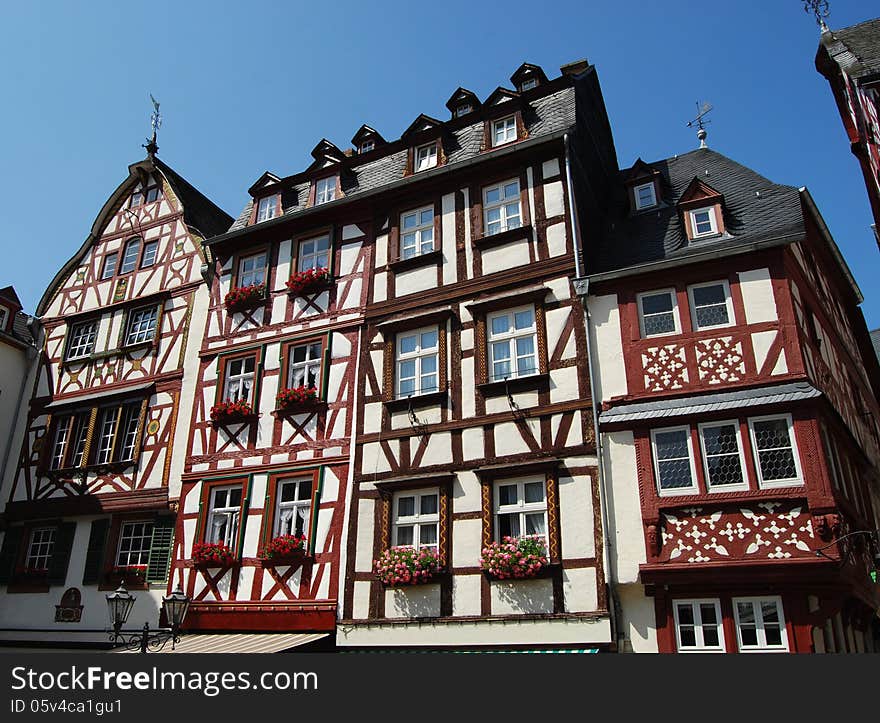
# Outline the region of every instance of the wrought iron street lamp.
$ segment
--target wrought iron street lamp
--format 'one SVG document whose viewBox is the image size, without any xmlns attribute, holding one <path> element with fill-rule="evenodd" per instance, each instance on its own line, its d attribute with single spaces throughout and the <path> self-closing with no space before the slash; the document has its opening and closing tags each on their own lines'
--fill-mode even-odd
<svg viewBox="0 0 880 723">
<path fill-rule="evenodd" d="M 858 530 L 843 535 L 832 542 L 814 551 L 817 557 L 824 557 L 830 560 L 835 560 L 823 551 L 848 538 L 864 536 L 868 536 L 868 543 L 872 550 L 873 558 L 873 570 L 869 571 L 872 581 L 876 583 L 878 578 L 878 571 L 880 571 L 880 530 Z"/>
<path fill-rule="evenodd" d="M 162 599 L 162 608 L 170 627 L 151 630 L 147 621 L 140 631 L 123 630 L 122 626 L 126 623 L 136 598 L 127 591 L 123 583 L 113 593 L 106 595 L 108 610 L 113 629 L 110 638 L 112 643 L 122 645 L 131 650 L 138 650 L 142 653 L 161 650 L 170 640 L 173 650 L 180 639 L 180 629 L 189 607 L 191 600 L 178 588 Z"/>
</svg>

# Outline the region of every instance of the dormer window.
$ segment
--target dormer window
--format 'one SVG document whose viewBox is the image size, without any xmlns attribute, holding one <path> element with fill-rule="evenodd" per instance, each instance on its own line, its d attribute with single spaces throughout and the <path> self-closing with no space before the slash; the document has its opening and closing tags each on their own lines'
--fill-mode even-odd
<svg viewBox="0 0 880 723">
<path fill-rule="evenodd" d="M 414 166 L 416 172 L 426 170 L 437 166 L 437 143 L 432 143 L 417 148 L 415 154 L 415 162 Z"/>
<path fill-rule="evenodd" d="M 524 92 L 533 88 L 537 87 L 539 81 L 535 78 L 528 78 L 523 81 L 519 87 L 519 92 Z"/>
<path fill-rule="evenodd" d="M 718 233 L 714 207 L 706 207 L 690 210 L 689 212 L 691 231 L 691 237 L 694 239 L 711 236 Z"/>
<path fill-rule="evenodd" d="M 158 184 L 152 183 L 144 189 L 141 185 L 134 191 L 130 199 L 129 208 L 134 208 L 142 205 L 146 203 L 151 203 L 161 199 L 161 190 Z"/>
<path fill-rule="evenodd" d="M 258 201 L 257 222 L 265 221 L 274 218 L 277 214 L 277 196 L 263 197 Z"/>
<path fill-rule="evenodd" d="M 499 146 L 516 140 L 517 137 L 515 116 L 509 116 L 492 122 L 492 146 Z"/>
<path fill-rule="evenodd" d="M 635 206 L 636 210 L 642 210 L 653 207 L 657 205 L 655 186 L 654 181 L 634 187 Z"/>
<path fill-rule="evenodd" d="M 6 331 L 7 322 L 8 320 L 8 310 L 4 307 L 0 306 L 0 330 Z"/>
<path fill-rule="evenodd" d="M 458 105 L 455 111 L 455 117 L 461 117 L 471 112 L 473 109 L 472 105 L 468 103 Z"/>
<path fill-rule="evenodd" d="M 374 150 L 375 146 L 375 141 L 371 139 L 365 141 L 360 144 L 359 151 L 360 154 L 364 154 Z"/>
<path fill-rule="evenodd" d="M 322 204 L 334 200 L 336 191 L 336 177 L 329 177 L 327 178 L 320 179 L 316 182 L 315 205 Z"/>
</svg>

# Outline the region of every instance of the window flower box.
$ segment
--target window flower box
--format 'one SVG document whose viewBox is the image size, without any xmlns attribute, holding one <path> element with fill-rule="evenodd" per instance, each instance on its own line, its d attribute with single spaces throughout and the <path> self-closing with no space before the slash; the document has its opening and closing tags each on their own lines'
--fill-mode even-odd
<svg viewBox="0 0 880 723">
<path fill-rule="evenodd" d="M 258 284 L 252 284 L 248 286 L 232 288 L 224 297 L 224 304 L 229 312 L 234 312 L 255 307 L 262 303 L 265 298 L 266 288 L 265 282 Z"/>
<path fill-rule="evenodd" d="M 210 418 L 215 425 L 220 425 L 247 421 L 253 417 L 253 409 L 250 403 L 245 400 L 224 400 L 211 407 L 210 412 Z"/>
<path fill-rule="evenodd" d="M 438 551 L 433 548 L 425 547 L 418 549 L 412 546 L 396 546 L 384 551 L 380 557 L 373 562 L 373 569 L 378 579 L 384 584 L 390 586 L 402 586 L 420 584 L 430 582 L 434 576 L 442 571 L 444 563 Z"/>
<path fill-rule="evenodd" d="M 147 565 L 129 565 L 127 566 L 114 566 L 105 575 L 104 582 L 106 586 L 117 586 L 122 581 L 127 588 L 134 588 L 146 586 Z"/>
<path fill-rule="evenodd" d="M 330 272 L 328 268 L 324 267 L 320 267 L 294 273 L 286 282 L 289 294 L 299 297 L 306 296 L 318 293 L 329 287 L 330 283 Z"/>
<path fill-rule="evenodd" d="M 316 388 L 305 386 L 297 386 L 299 387 L 282 388 L 276 396 L 276 402 L 278 411 L 289 413 L 294 413 L 302 409 L 309 409 L 314 407 L 318 401 L 318 393 Z"/>
<path fill-rule="evenodd" d="M 274 538 L 264 546 L 260 556 L 264 566 L 269 566 L 301 563 L 307 555 L 307 540 L 305 535 L 282 535 Z"/>
<path fill-rule="evenodd" d="M 506 537 L 500 542 L 494 542 L 483 548 L 480 563 L 481 568 L 491 577 L 499 580 L 533 578 L 538 576 L 549 564 L 549 560 L 546 554 L 546 545 L 545 538 L 540 535 L 527 535 L 518 538 Z"/>
<path fill-rule="evenodd" d="M 32 583 L 44 583 L 48 581 L 48 568 L 18 567 L 15 572 L 15 579 L 18 581 Z"/>
<path fill-rule="evenodd" d="M 193 566 L 197 568 L 224 567 L 230 567 L 237 562 L 235 555 L 229 547 L 223 543 L 211 543 L 204 542 L 193 545 L 192 558 Z"/>
</svg>

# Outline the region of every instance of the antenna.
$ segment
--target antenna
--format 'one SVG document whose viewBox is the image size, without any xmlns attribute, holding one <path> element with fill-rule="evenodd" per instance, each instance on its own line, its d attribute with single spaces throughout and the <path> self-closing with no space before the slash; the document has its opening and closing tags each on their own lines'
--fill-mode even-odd
<svg viewBox="0 0 880 723">
<path fill-rule="evenodd" d="M 162 123 L 162 118 L 160 114 L 160 103 L 150 93 L 150 99 L 154 109 L 150 116 L 150 120 L 152 132 L 152 136 L 144 146 L 151 157 L 155 155 L 158 151 L 157 138 L 157 133 Z"/>
<path fill-rule="evenodd" d="M 696 103 L 698 112 L 696 118 L 687 123 L 687 127 L 698 127 L 697 136 L 700 142 L 700 148 L 707 148 L 706 140 L 707 132 L 703 125 L 710 123 L 710 120 L 704 120 L 704 118 L 713 108 L 712 104 L 708 102 L 703 102 L 702 106 L 698 100 Z"/>
</svg>

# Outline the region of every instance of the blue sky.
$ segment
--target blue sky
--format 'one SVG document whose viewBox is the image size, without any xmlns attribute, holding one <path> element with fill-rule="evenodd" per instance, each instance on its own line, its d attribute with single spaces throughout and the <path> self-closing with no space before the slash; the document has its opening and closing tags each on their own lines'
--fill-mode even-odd
<svg viewBox="0 0 880 723">
<path fill-rule="evenodd" d="M 627 2 L 588 1 L 476 3 L 348 2 L 151 2 L 138 4 L 89 1 L 6 3 L 0 16 L 0 60 L 3 100 L 0 116 L 0 242 L 7 262 L 0 286 L 12 283 L 31 312 L 54 273 L 80 246 L 102 204 L 126 174 L 127 165 L 143 157 L 142 144 L 149 132 L 150 92 L 161 102 L 164 120 L 159 139 L 161 157 L 228 212 L 236 216 L 246 199 L 246 190 L 265 169 L 285 176 L 303 169 L 316 142 L 324 136 L 344 148 L 361 123 L 368 123 L 389 139 L 397 137 L 421 111 L 445 119 L 444 102 L 459 84 L 485 97 L 524 61 L 540 64 L 551 78 L 562 64 L 584 57 L 597 66 L 622 168 L 639 156 L 650 161 L 695 148 L 695 133 L 686 127 L 698 99 L 712 101 L 709 145 L 777 182 L 809 188 L 866 297 L 863 307 L 870 329 L 880 326 L 880 256 L 870 230 L 871 217 L 861 174 L 851 153 L 828 86 L 813 66 L 819 31 L 798 0 Z M 831 28 L 851 25 L 871 17 L 870 3 L 860 0 L 831 0 Z"/>
</svg>

